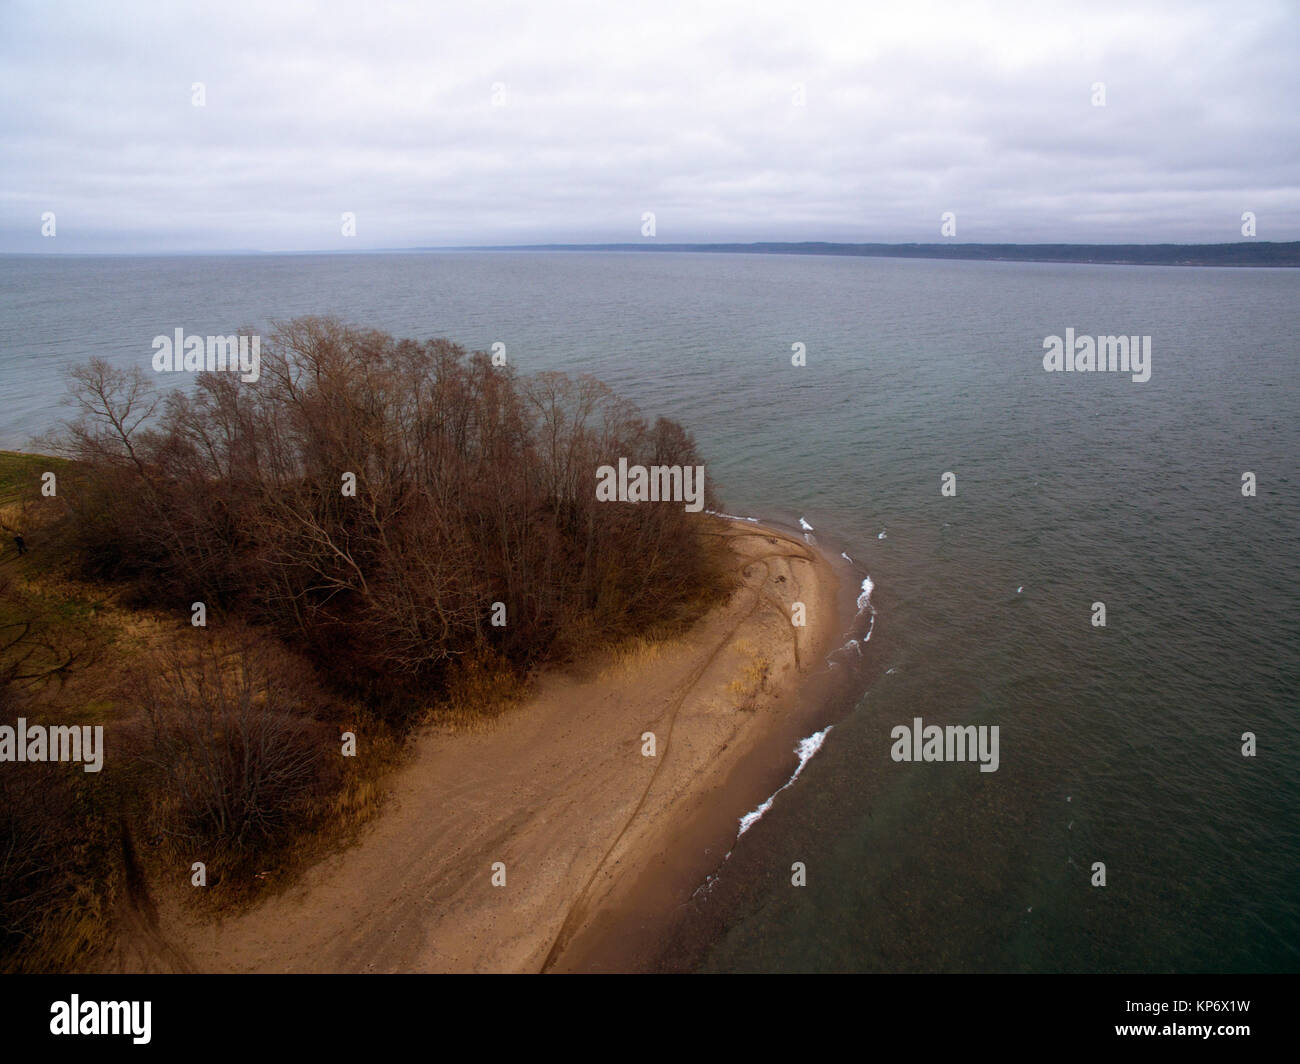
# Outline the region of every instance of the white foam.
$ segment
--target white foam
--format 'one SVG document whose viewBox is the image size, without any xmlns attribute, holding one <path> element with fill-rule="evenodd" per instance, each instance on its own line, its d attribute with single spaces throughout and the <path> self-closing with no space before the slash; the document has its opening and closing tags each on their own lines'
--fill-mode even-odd
<svg viewBox="0 0 1300 1064">
<path fill-rule="evenodd" d="M 760 519 L 753 517 L 747 517 L 727 514 L 718 511 L 706 510 L 705 512 L 709 515 L 731 520 L 741 520 L 753 523 L 757 523 Z"/>
<path fill-rule="evenodd" d="M 874 585 L 869 575 L 862 580 L 860 593 L 856 601 L 858 619 L 869 610 L 867 628 L 860 641 L 851 637 L 840 649 L 844 650 L 855 649 L 861 657 L 863 647 L 871 638 L 876 617 L 876 611 L 870 600 Z"/>
<path fill-rule="evenodd" d="M 806 765 L 822 746 L 827 735 L 833 726 L 827 728 L 801 740 L 795 749 L 799 759 L 799 763 L 790 779 L 757 808 L 741 818 L 737 839 L 741 836 L 770 810 L 777 795 L 794 783 Z"/>
</svg>

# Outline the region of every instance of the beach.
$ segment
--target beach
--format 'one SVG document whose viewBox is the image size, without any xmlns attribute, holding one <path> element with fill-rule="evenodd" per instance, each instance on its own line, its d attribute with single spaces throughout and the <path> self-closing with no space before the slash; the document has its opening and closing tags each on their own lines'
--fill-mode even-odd
<svg viewBox="0 0 1300 1064">
<path fill-rule="evenodd" d="M 745 520 L 713 520 L 734 551 L 738 588 L 684 635 L 542 677 L 533 696 L 485 727 L 459 732 L 431 728 L 417 738 L 410 759 L 391 776 L 387 807 L 354 845 L 319 862 L 292 885 L 235 916 L 209 922 L 160 895 L 162 950 L 137 937 L 118 952 L 118 965 L 129 970 L 185 970 L 199 972 L 503 972 L 637 970 L 648 962 L 659 934 L 719 865 L 737 834 L 739 819 L 780 787 L 797 764 L 792 743 L 809 727 L 808 681 L 827 674 L 826 656 L 843 627 L 841 585 L 829 560 L 805 538 Z M 800 602 L 805 624 L 795 624 Z"/>
</svg>

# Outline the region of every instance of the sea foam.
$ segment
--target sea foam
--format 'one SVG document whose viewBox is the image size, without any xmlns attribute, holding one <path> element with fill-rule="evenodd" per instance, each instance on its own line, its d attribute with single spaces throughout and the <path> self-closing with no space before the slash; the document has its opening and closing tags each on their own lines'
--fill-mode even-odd
<svg viewBox="0 0 1300 1064">
<path fill-rule="evenodd" d="M 795 749 L 799 759 L 799 763 L 790 779 L 757 808 L 740 818 L 737 838 L 746 833 L 752 825 L 762 818 L 771 808 L 777 795 L 792 785 L 799 776 L 805 766 L 822 746 L 827 735 L 833 726 L 829 726 L 823 730 L 801 740 Z"/>
</svg>

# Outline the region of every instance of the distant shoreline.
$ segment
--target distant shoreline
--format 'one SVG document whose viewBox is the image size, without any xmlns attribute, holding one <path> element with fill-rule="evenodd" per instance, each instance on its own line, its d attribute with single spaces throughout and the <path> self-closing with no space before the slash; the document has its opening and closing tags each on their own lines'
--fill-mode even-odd
<svg viewBox="0 0 1300 1064">
<path fill-rule="evenodd" d="M 143 252 L 0 252 L 0 257 L 50 258 L 131 258 L 362 255 L 494 252 L 579 252 L 634 253 L 638 252 L 828 256 L 1086 265 L 1269 268 L 1300 268 L 1300 241 L 1281 242 L 1255 241 L 1209 244 L 1157 244 L 877 243 L 805 242 L 702 243 L 665 243 L 650 240 L 635 243 L 425 246 L 386 248 L 332 248 L 267 251 L 252 249 L 147 251 Z"/>
<path fill-rule="evenodd" d="M 409 251 L 608 251 L 685 252 L 831 256 L 982 261 L 1060 263 L 1090 265 L 1217 266 L 1291 268 L 1300 267 L 1300 241 L 1278 243 L 1259 241 L 1245 241 L 1219 244 L 1093 244 L 879 243 L 781 242 L 688 244 L 656 243 L 514 245 L 467 248 L 413 248 Z"/>
</svg>

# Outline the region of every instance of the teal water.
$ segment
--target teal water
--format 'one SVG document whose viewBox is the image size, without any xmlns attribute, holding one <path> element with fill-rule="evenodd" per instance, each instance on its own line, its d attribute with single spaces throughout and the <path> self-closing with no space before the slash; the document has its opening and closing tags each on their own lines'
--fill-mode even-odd
<svg viewBox="0 0 1300 1064">
<path fill-rule="evenodd" d="M 872 577 L 877 614 L 860 691 L 831 714 L 835 725 L 819 752 L 738 845 L 715 883 L 664 947 L 661 967 L 715 970 L 1300 971 L 1300 528 L 1296 465 L 1300 449 L 1300 272 L 719 255 L 461 253 L 426 255 L 0 259 L 0 447 L 21 447 L 56 419 L 64 369 L 93 354 L 147 367 L 156 333 L 220 333 L 306 313 L 329 313 L 406 336 L 446 336 L 475 348 L 502 341 L 517 368 L 594 373 L 653 413 L 676 416 L 695 432 L 729 511 L 793 522 L 801 515 Z M 926 723 L 999 725 L 1000 769 L 982 774 L 974 764 L 903 764 L 890 760 L 890 729 L 920 715 Z M 1046 374 L 1042 340 L 1065 331 L 1151 335 L 1152 378 L 1143 384 L 1117 374 Z M 1092 602 L 1106 602 L 1107 628 L 1090 625 Z M 1242 732 L 1258 736 L 1258 757 L 1241 756 Z M 792 862 L 806 863 L 807 887 L 790 886 Z M 1258 496 L 1241 496 L 1242 472 L 1256 473 Z M 940 475 L 957 474 L 957 496 L 941 497 Z M 1094 861 L 1106 863 L 1107 886 L 1089 885 Z M 808 366 L 790 366 L 794 342 L 806 344 Z"/>
</svg>

